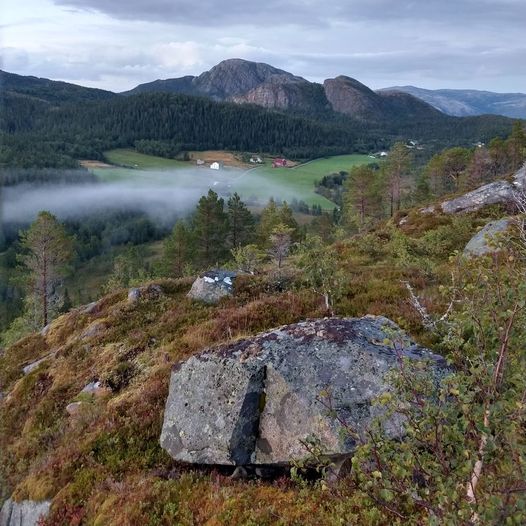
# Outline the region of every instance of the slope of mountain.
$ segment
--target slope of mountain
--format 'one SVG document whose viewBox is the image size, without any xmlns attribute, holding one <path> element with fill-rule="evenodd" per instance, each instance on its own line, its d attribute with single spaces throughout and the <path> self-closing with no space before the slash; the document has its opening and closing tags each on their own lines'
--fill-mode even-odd
<svg viewBox="0 0 526 526">
<path fill-rule="evenodd" d="M 100 100 L 106 100 L 117 97 L 115 93 L 108 91 L 92 88 L 85 87 L 69 83 L 30 76 L 24 76 L 6 72 L 0 70 L 0 91 L 4 94 L 30 97 L 42 101 L 54 104 Z"/>
<path fill-rule="evenodd" d="M 446 115 L 414 96 L 398 91 L 373 91 L 356 80 L 342 76 L 327 80 L 324 84 L 315 83 L 268 65 L 233 58 L 196 77 L 189 76 L 141 85 L 126 96 L 51 80 L 1 73 L 2 91 L 0 98 L 0 131 L 4 149 L 0 154 L 0 164 L 8 166 L 73 167 L 79 158 L 101 159 L 104 150 L 120 147 L 133 147 L 136 141 L 156 141 L 159 152 L 204 149 L 229 149 L 239 151 L 265 151 L 297 158 L 306 158 L 337 153 L 374 151 L 396 140 L 412 138 L 433 143 L 434 148 L 467 144 L 507 135 L 511 128 L 511 121 L 505 117 L 490 115 L 456 118 Z"/>
<path fill-rule="evenodd" d="M 289 73 L 266 64 L 253 62 L 240 59 L 229 59 L 221 62 L 209 70 L 198 76 L 187 76 L 179 78 L 163 80 L 158 80 L 140 85 L 122 94 L 128 95 L 156 91 L 202 95 L 210 97 L 216 100 L 224 100 L 244 94 L 268 81 L 274 77 L 280 77 L 282 82 L 304 80 Z"/>
<path fill-rule="evenodd" d="M 447 89 L 431 90 L 410 86 L 396 86 L 379 91 L 397 91 L 410 94 L 424 101 L 445 113 L 454 116 L 469 116 L 487 114 L 503 115 L 513 118 L 526 118 L 526 94 L 520 93 L 499 93 L 475 90 L 463 90 Z"/>
<path fill-rule="evenodd" d="M 255 104 L 269 109 L 292 110 L 310 113 L 333 111 L 364 121 L 396 117 L 403 117 L 403 113 L 409 111 L 411 118 L 420 117 L 425 119 L 438 116 L 438 112 L 414 97 L 380 93 L 376 93 L 356 80 L 343 76 L 327 80 L 321 85 L 263 63 L 257 63 L 239 59 L 228 59 L 196 77 L 189 76 L 175 79 L 159 80 L 141 85 L 123 94 L 128 95 L 158 91 L 206 96 L 216 100 Z"/>
</svg>

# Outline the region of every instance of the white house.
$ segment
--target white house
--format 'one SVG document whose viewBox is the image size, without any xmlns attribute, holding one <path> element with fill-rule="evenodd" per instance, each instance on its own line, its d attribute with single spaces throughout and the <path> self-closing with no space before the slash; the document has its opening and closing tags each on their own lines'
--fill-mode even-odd
<svg viewBox="0 0 526 526">
<path fill-rule="evenodd" d="M 216 170 L 220 170 L 222 167 L 220 163 L 218 162 L 214 162 L 210 164 L 210 169 Z"/>
</svg>

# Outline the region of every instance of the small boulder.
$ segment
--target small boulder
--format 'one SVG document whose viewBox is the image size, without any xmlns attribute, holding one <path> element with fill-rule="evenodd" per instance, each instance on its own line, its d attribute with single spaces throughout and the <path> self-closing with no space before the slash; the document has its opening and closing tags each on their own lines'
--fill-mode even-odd
<svg viewBox="0 0 526 526">
<path fill-rule="evenodd" d="M 232 295 L 234 290 L 234 281 L 238 274 L 235 272 L 220 269 L 206 272 L 198 277 L 194 282 L 187 296 L 192 299 L 204 302 L 210 304 L 216 304 L 223 298 Z"/>
<path fill-rule="evenodd" d="M 283 466 L 308 453 L 301 442 L 313 437 L 320 440 L 331 458 L 341 460 L 354 451 L 355 441 L 343 432 L 340 422 L 346 421 L 353 430 L 363 434 L 373 419 L 381 414 L 382 408 L 371 404 L 375 398 L 390 388 L 386 375 L 392 369 L 398 367 L 400 356 L 416 360 L 429 360 L 431 369 L 439 378 L 448 370 L 444 359 L 417 345 L 391 321 L 382 317 L 367 316 L 363 318 L 334 318 L 303 322 L 282 327 L 255 337 L 207 351 L 175 366 L 172 375 L 160 442 L 162 447 L 176 460 L 198 464 Z M 396 414 L 385 421 L 384 428 L 387 436 L 399 438 L 403 433 L 403 420 Z M 397 351 L 386 340 L 397 340 Z M 329 414 L 328 402 L 338 418 Z"/>
<path fill-rule="evenodd" d="M 468 257 L 481 256 L 498 251 L 498 248 L 494 244 L 498 237 L 508 231 L 513 222 L 513 218 L 506 218 L 498 220 L 492 221 L 486 224 L 478 233 L 473 236 L 466 246 L 463 253 Z"/>
<path fill-rule="evenodd" d="M 66 409 L 66 411 L 70 416 L 74 416 L 79 412 L 80 408 L 83 404 L 83 402 L 79 401 L 75 402 L 73 402 L 67 405 L 65 409 Z"/>
<path fill-rule="evenodd" d="M 106 329 L 106 324 L 101 321 L 95 321 L 89 325 L 82 333 L 80 337 L 82 339 L 88 339 L 97 336 L 101 335 Z"/>
<path fill-rule="evenodd" d="M 28 375 L 29 374 L 37 368 L 46 360 L 47 360 L 48 356 L 46 356 L 29 364 L 24 367 L 23 366 L 23 371 L 24 375 Z"/>
<path fill-rule="evenodd" d="M 151 284 L 146 286 L 135 288 L 130 289 L 128 295 L 128 303 L 132 304 L 136 304 L 141 300 L 154 300 L 159 298 L 163 294 L 162 288 L 158 285 Z"/>
<path fill-rule="evenodd" d="M 99 308 L 99 302 L 95 301 L 81 307 L 79 307 L 79 310 L 81 314 L 87 314 L 89 315 L 97 313 L 97 312 Z"/>
<path fill-rule="evenodd" d="M 81 390 L 81 394 L 85 394 L 92 395 L 96 397 L 103 396 L 112 391 L 108 387 L 104 386 L 101 381 L 94 381 L 89 383 Z"/>
<path fill-rule="evenodd" d="M 20 502 L 16 502 L 11 499 L 7 499 L 4 503 L 0 512 L 0 526 L 37 526 L 41 518 L 45 518 L 49 513 L 51 501 L 37 501 L 25 500 Z"/>
</svg>

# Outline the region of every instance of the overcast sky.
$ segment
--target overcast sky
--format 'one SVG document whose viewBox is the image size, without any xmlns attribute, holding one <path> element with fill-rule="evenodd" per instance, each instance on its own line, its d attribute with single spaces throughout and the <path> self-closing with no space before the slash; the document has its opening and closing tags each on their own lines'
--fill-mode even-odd
<svg viewBox="0 0 526 526">
<path fill-rule="evenodd" d="M 341 74 L 353 77 L 374 88 L 410 84 L 427 88 L 472 88 L 526 93 L 526 0 L 173 0 L 2 0 L 0 7 L 0 39 L 2 69 L 21 74 L 39 76 L 118 91 L 152 80 L 200 73 L 226 58 L 238 58 L 266 62 L 311 80 L 318 81 Z"/>
</svg>

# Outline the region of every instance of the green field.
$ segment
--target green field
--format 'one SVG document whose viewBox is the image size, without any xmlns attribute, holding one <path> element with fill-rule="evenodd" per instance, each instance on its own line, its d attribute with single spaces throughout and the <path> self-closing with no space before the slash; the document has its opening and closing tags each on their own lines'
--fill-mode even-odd
<svg viewBox="0 0 526 526">
<path fill-rule="evenodd" d="M 326 175 L 344 170 L 348 171 L 354 166 L 369 163 L 373 160 L 366 155 L 351 154 L 319 159 L 291 168 L 272 168 L 270 161 L 264 166 L 259 167 L 248 172 L 239 179 L 236 184 L 237 191 L 241 194 L 248 197 L 254 195 L 259 198 L 277 197 L 289 201 L 293 199 L 303 200 L 309 204 L 319 204 L 325 209 L 333 209 L 335 204 L 314 192 L 315 182 L 320 180 Z"/>
<path fill-rule="evenodd" d="M 226 188 L 230 191 L 236 191 L 245 199 L 255 199 L 264 204 L 270 197 L 290 201 L 295 198 L 304 201 L 310 205 L 316 204 L 327 210 L 334 208 L 335 204 L 314 192 L 314 184 L 326 175 L 343 170 L 347 171 L 353 166 L 369 163 L 373 160 L 366 155 L 351 154 L 319 159 L 291 168 L 271 168 L 271 160 L 267 160 L 265 165 L 247 169 L 227 168 L 220 171 L 213 171 L 207 168 L 197 168 L 191 163 L 141 154 L 131 149 L 121 149 L 104 152 L 108 162 L 117 166 L 109 168 L 97 168 L 93 170 L 100 179 L 107 182 L 123 181 L 147 184 L 180 185 L 184 187 L 200 187 L 204 188 L 217 186 L 222 189 Z"/>
</svg>

